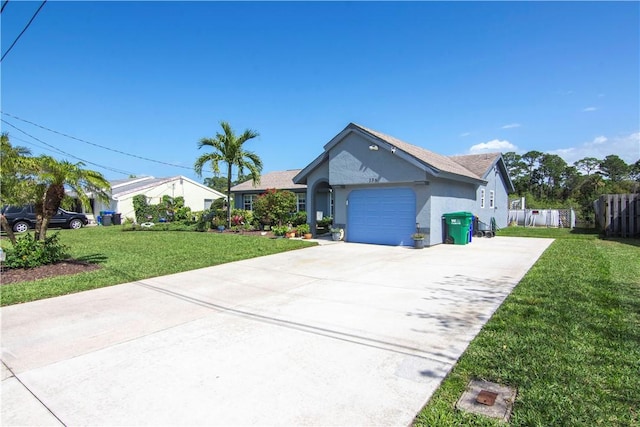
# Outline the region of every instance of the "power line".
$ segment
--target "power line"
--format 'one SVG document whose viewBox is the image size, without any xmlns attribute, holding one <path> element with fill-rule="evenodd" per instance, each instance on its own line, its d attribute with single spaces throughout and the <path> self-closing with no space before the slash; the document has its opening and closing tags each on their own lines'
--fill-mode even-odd
<svg viewBox="0 0 640 427">
<path fill-rule="evenodd" d="M 46 146 L 42 146 L 39 144 L 32 142 L 34 141 L 29 141 L 23 138 L 18 137 L 14 135 L 11 135 L 10 138 L 12 142 L 15 140 L 23 142 L 31 146 L 39 148 L 39 149 L 51 152 L 58 154 L 65 154 L 60 152 L 60 150 L 56 149 L 47 148 Z"/>
<path fill-rule="evenodd" d="M 174 164 L 149 158 L 128 153 L 108 147 L 72 136 L 52 129 L 46 127 L 33 122 L 13 115 L 2 111 L 1 114 L 5 115 L 48 131 L 83 143 L 98 147 L 103 149 L 139 159 L 169 166 L 188 170 L 193 171 L 193 168 L 181 165 Z"/>
<path fill-rule="evenodd" d="M 6 56 L 12 49 L 22 35 L 28 28 L 39 12 L 47 1 L 48 0 L 44 0 L 31 18 L 25 27 L 22 31 L 16 38 L 5 53 L 4 53 L 0 59 L 0 63 Z M 3 5 L 2 9 L 4 9 L 4 7 L 8 2 L 8 1 Z"/>
<path fill-rule="evenodd" d="M 87 164 L 93 165 L 103 169 L 125 175 L 135 175 L 134 173 L 113 168 L 85 160 L 74 155 L 61 150 L 54 146 L 30 134 L 10 123 L 3 119 L 0 120 L 4 123 L 10 126 L 29 137 L 47 146 L 52 148 L 62 154 L 69 156 Z"/>
</svg>

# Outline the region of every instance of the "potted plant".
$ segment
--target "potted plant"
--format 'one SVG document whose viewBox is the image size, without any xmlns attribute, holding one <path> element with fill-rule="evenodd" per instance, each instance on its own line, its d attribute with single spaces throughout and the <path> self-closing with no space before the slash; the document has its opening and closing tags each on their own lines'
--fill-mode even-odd
<svg viewBox="0 0 640 427">
<path fill-rule="evenodd" d="M 424 242 L 426 235 L 423 233 L 415 233 L 411 236 L 414 241 L 414 248 L 417 249 L 423 249 L 424 247 Z"/>
<path fill-rule="evenodd" d="M 284 226 L 272 226 L 271 229 L 273 233 L 276 237 L 284 237 L 288 229 L 288 227 Z"/>
<path fill-rule="evenodd" d="M 307 224 L 302 224 L 297 227 L 297 234 L 305 239 L 311 239 L 312 235 L 310 230 L 310 226 Z"/>
<path fill-rule="evenodd" d="M 332 228 L 331 227 L 330 232 L 331 230 L 332 240 L 337 241 L 342 240 L 343 236 L 343 229 L 341 228 Z"/>
</svg>

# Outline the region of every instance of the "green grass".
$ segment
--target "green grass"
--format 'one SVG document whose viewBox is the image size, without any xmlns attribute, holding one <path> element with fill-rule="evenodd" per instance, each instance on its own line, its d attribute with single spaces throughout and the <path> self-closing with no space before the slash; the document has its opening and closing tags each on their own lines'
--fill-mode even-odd
<svg viewBox="0 0 640 427">
<path fill-rule="evenodd" d="M 148 231 L 122 232 L 120 227 L 89 227 L 78 230 L 60 230 L 61 243 L 70 246 L 72 258 L 100 264 L 102 268 L 96 271 L 35 281 L 4 285 L 0 289 L 1 306 L 31 301 L 153 277 L 180 272 L 271 254 L 308 247 L 315 243 L 300 240 L 278 239 L 270 239 L 265 237 L 245 236 L 226 233 L 168 232 Z M 9 244 L 3 239 L 3 247 Z"/>
<path fill-rule="evenodd" d="M 514 228 L 500 231 L 499 235 L 518 235 L 557 238 L 518 285 L 470 345 L 453 369 L 415 420 L 416 426 L 502 425 L 491 419 L 458 411 L 453 407 L 470 379 L 478 378 L 513 386 L 518 393 L 510 423 L 519 426 L 640 426 L 640 240 L 600 240 L 596 235 L 555 229 Z"/>
</svg>

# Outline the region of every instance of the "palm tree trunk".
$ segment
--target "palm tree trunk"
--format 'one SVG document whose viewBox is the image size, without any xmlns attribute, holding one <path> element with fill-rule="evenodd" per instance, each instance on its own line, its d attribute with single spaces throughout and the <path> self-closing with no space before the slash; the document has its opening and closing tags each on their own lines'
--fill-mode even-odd
<svg viewBox="0 0 640 427">
<path fill-rule="evenodd" d="M 8 222 L 5 216 L 4 215 L 0 215 L 0 225 L 2 230 L 4 230 L 12 244 L 14 247 L 16 244 L 16 238 L 12 228 L 10 227 Z"/>
<path fill-rule="evenodd" d="M 40 231 L 38 238 L 38 240 L 43 241 L 45 241 L 46 237 L 46 233 L 48 228 L 49 220 L 49 218 L 45 216 L 42 220 L 41 224 Z"/>
<path fill-rule="evenodd" d="M 57 212 L 65 195 L 64 186 L 61 184 L 51 184 L 47 189 L 44 196 L 42 214 L 42 220 L 38 235 L 38 240 L 45 241 L 49 221 Z"/>
<path fill-rule="evenodd" d="M 230 229 L 231 225 L 231 202 L 230 193 L 232 178 L 231 173 L 232 175 L 232 164 L 228 162 L 227 185 L 227 228 Z"/>
<path fill-rule="evenodd" d="M 43 215 L 40 213 L 36 213 L 36 222 L 34 228 L 34 236 L 35 240 L 41 240 L 40 237 L 42 228 L 43 220 Z M 41 239 L 44 240 L 44 237 Z"/>
</svg>

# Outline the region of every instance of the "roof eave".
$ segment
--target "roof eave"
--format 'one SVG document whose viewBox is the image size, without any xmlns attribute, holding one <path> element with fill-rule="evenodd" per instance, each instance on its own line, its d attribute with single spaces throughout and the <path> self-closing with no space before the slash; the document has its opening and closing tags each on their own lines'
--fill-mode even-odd
<svg viewBox="0 0 640 427">
<path fill-rule="evenodd" d="M 308 175 L 321 165 L 324 161 L 328 160 L 328 151 L 326 148 L 327 144 L 325 147 L 325 151 L 318 156 L 308 165 L 297 174 L 293 178 L 293 182 L 296 184 L 307 185 L 307 179 Z"/>
</svg>

